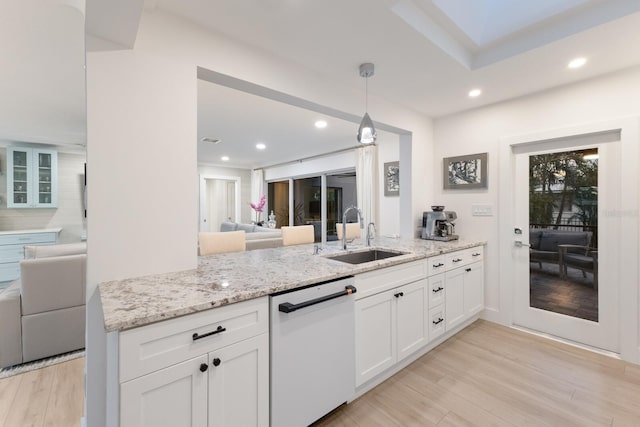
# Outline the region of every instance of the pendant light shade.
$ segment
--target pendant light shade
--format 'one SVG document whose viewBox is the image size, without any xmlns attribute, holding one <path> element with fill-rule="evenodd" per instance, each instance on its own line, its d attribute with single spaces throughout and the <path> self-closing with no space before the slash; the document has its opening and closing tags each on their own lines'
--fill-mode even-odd
<svg viewBox="0 0 640 427">
<path fill-rule="evenodd" d="M 368 89 L 367 82 L 369 77 L 374 75 L 374 64 L 370 63 L 364 63 L 360 65 L 360 76 L 365 78 L 365 113 L 358 130 L 357 141 L 363 144 L 370 144 L 375 143 L 377 135 L 374 125 L 367 111 L 368 93 Z"/>
</svg>

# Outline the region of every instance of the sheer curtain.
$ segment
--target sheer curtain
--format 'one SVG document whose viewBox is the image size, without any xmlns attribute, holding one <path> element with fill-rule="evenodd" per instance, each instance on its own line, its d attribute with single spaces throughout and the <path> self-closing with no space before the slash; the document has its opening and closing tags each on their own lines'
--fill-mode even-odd
<svg viewBox="0 0 640 427">
<path fill-rule="evenodd" d="M 378 178 L 377 169 L 377 147 L 374 145 L 370 145 L 357 149 L 356 176 L 357 198 L 358 207 L 362 212 L 365 229 L 364 233 L 366 233 L 366 227 L 371 222 L 376 222 Z"/>
</svg>

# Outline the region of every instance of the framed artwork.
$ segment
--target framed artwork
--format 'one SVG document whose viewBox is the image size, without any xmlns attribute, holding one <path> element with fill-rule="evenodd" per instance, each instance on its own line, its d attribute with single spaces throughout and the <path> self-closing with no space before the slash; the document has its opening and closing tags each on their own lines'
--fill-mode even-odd
<svg viewBox="0 0 640 427">
<path fill-rule="evenodd" d="M 443 160 L 443 189 L 468 189 L 487 188 L 487 153 L 481 153 L 469 155 L 445 158 Z"/>
<path fill-rule="evenodd" d="M 394 162 L 384 163 L 384 196 L 399 196 L 399 160 Z"/>
</svg>

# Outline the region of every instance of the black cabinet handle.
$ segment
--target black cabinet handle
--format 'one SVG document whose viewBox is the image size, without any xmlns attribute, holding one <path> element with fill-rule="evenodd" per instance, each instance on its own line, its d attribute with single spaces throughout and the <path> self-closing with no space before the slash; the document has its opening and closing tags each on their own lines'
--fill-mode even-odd
<svg viewBox="0 0 640 427">
<path fill-rule="evenodd" d="M 404 296 L 404 293 L 402 292 L 400 292 L 393 295 L 397 298 Z"/>
<path fill-rule="evenodd" d="M 433 289 L 432 291 L 433 293 L 437 293 L 443 290 L 445 288 L 441 287 L 436 288 L 438 289 Z"/>
<path fill-rule="evenodd" d="M 208 369 L 208 365 L 206 363 L 202 363 L 199 368 L 201 372 L 206 372 Z"/>
<path fill-rule="evenodd" d="M 474 257 L 479 256 L 482 254 L 478 253 L 475 253 L 471 255 Z"/>
<path fill-rule="evenodd" d="M 433 268 L 438 268 L 444 266 L 444 264 L 443 263 L 439 263 L 437 264 L 433 264 Z"/>
<path fill-rule="evenodd" d="M 454 264 L 455 263 L 460 262 L 463 260 L 459 258 L 455 259 L 453 259 Z"/>
<path fill-rule="evenodd" d="M 442 318 L 440 318 L 436 321 L 431 322 L 435 325 L 437 325 L 444 321 L 444 319 Z"/>
<path fill-rule="evenodd" d="M 214 358 L 212 364 L 216 367 L 220 365 L 221 361 L 219 358 Z"/>
<path fill-rule="evenodd" d="M 222 327 L 223 326 L 218 326 L 216 330 L 214 331 L 209 332 L 205 334 L 199 335 L 198 333 L 194 333 L 192 336 L 193 341 L 194 341 L 208 337 L 226 331 L 226 328 Z"/>
<path fill-rule="evenodd" d="M 466 268 L 465 271 L 467 272 L 469 272 L 473 269 L 469 268 Z"/>
</svg>

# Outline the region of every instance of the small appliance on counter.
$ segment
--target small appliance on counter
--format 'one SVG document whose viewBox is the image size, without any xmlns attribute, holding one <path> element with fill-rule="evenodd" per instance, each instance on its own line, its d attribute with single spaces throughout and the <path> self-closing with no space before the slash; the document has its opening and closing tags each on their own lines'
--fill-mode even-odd
<svg viewBox="0 0 640 427">
<path fill-rule="evenodd" d="M 421 239 L 444 241 L 458 240 L 458 235 L 454 234 L 455 228 L 454 222 L 457 218 L 455 211 L 445 211 L 443 206 L 431 206 L 432 212 L 423 212 L 422 231 Z"/>
</svg>

